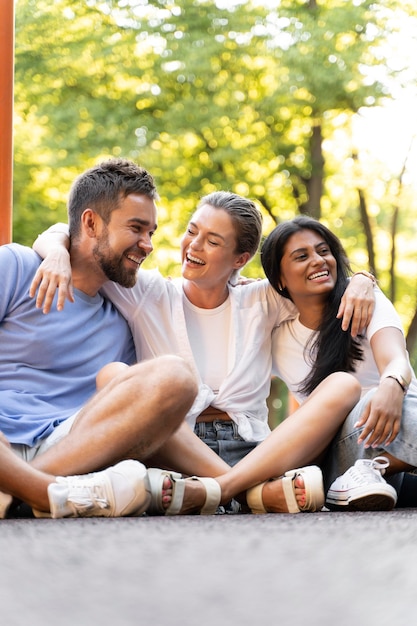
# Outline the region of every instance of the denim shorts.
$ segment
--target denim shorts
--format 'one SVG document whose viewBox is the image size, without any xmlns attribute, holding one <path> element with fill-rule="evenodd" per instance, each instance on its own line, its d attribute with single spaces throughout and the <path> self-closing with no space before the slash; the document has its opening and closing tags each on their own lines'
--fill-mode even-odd
<svg viewBox="0 0 417 626">
<path fill-rule="evenodd" d="M 215 420 L 211 422 L 201 422 L 196 424 L 194 430 L 195 434 L 225 461 L 228 465 L 233 466 L 257 446 L 259 442 L 246 441 L 239 435 L 237 426 L 234 421 Z"/>
<path fill-rule="evenodd" d="M 363 411 L 376 389 L 371 390 L 363 397 L 349 414 L 329 448 L 323 466 L 323 471 L 326 490 L 334 480 L 344 472 L 359 459 L 366 458 L 370 459 L 389 453 L 394 457 L 412 466 L 417 468 L 417 391 L 413 386 L 408 392 L 404 399 L 400 431 L 394 441 L 385 447 L 375 448 L 365 448 L 363 443 L 358 445 L 357 440 L 362 428 L 355 428 L 354 424 L 357 422 Z M 398 490 L 401 486 L 403 474 L 396 474 L 386 479 L 391 484 Z"/>
</svg>

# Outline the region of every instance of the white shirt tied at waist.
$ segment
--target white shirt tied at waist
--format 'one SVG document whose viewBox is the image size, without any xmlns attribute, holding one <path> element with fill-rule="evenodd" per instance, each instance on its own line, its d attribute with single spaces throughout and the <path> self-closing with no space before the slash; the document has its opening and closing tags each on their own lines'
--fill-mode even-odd
<svg viewBox="0 0 417 626">
<path fill-rule="evenodd" d="M 182 279 L 165 280 L 157 270 L 144 270 L 140 269 L 135 287 L 128 289 L 107 282 L 103 291 L 112 300 L 129 322 L 139 358 L 145 359 L 167 354 L 176 354 L 184 358 L 192 367 L 199 381 L 199 392 L 185 420 L 193 429 L 197 418 L 210 405 L 227 413 L 237 423 L 240 436 L 247 441 L 261 441 L 269 434 L 267 401 L 270 389 L 271 369 L 271 334 L 274 326 L 285 320 L 294 317 L 296 312 L 291 302 L 279 296 L 266 280 L 253 282 L 247 285 L 229 288 L 231 310 L 230 339 L 234 346 L 234 355 L 227 374 L 216 392 L 201 380 L 189 340 L 184 313 Z"/>
</svg>

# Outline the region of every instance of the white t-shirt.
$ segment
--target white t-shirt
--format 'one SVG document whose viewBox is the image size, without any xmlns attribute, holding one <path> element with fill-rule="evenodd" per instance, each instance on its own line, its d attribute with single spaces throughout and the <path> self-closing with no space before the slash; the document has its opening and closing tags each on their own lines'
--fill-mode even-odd
<svg viewBox="0 0 417 626">
<path fill-rule="evenodd" d="M 282 324 L 274 330 L 272 342 L 273 364 L 273 374 L 277 376 L 284 381 L 298 402 L 305 401 L 305 396 L 298 391 L 300 384 L 307 376 L 311 369 L 311 357 L 307 349 L 316 332 L 300 324 L 299 316 Z M 403 331 L 400 319 L 392 304 L 380 290 L 375 289 L 375 308 L 373 316 L 362 342 L 364 360 L 357 362 L 356 372 L 352 373 L 361 383 L 363 396 L 371 388 L 379 385 L 380 375 L 374 359 L 370 343 L 372 336 L 379 330 L 386 327 L 395 327 Z"/>
<path fill-rule="evenodd" d="M 222 382 L 226 377 L 234 360 L 234 344 L 231 331 L 231 305 L 229 297 L 222 305 L 213 309 L 204 309 L 197 307 L 190 302 L 184 293 L 183 300 L 185 318 L 189 340 L 195 361 L 202 381 L 217 394 Z"/>
</svg>

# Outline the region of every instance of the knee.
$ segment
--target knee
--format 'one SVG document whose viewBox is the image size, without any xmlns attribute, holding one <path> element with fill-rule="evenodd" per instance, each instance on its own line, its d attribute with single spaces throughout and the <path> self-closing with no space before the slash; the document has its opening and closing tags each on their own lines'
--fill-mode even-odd
<svg viewBox="0 0 417 626">
<path fill-rule="evenodd" d="M 194 398 L 197 394 L 198 390 L 198 385 L 196 377 L 190 365 L 181 357 L 174 355 L 166 355 L 156 359 L 156 365 L 159 375 L 163 377 L 165 387 L 174 393 L 185 394 Z"/>
<path fill-rule="evenodd" d="M 119 374 L 126 371 L 129 367 L 126 363 L 118 362 L 111 362 L 100 369 L 96 377 L 96 386 L 97 390 L 101 389 L 110 383 Z"/>
<path fill-rule="evenodd" d="M 335 388 L 341 390 L 346 400 L 349 405 L 355 404 L 359 401 L 361 394 L 362 388 L 360 383 L 352 374 L 345 372 L 334 372 L 330 377 Z"/>
<path fill-rule="evenodd" d="M 147 384 L 152 386 L 154 392 L 159 391 L 164 398 L 171 398 L 178 403 L 178 398 L 182 398 L 184 402 L 193 402 L 198 392 L 198 383 L 196 377 L 189 364 L 181 357 L 174 355 L 166 355 L 143 361 L 130 367 L 127 374 L 133 381 L 142 385 Z"/>
</svg>

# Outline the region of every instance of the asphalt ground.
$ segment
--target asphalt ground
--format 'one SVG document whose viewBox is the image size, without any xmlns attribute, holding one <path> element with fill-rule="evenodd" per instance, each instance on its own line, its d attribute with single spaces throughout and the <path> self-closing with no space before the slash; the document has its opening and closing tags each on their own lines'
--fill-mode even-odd
<svg viewBox="0 0 417 626">
<path fill-rule="evenodd" d="M 9 519 L 0 521 L 0 626 L 91 626 L 95 625 L 216 626 L 269 624 L 279 626 L 308 625 L 369 626 L 413 626 L 417 621 L 417 509 L 398 509 L 390 512 L 342 513 L 329 512 L 291 515 L 238 515 L 120 518 L 116 519 Z"/>
</svg>

